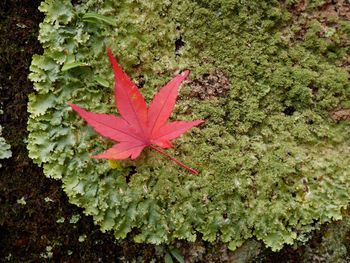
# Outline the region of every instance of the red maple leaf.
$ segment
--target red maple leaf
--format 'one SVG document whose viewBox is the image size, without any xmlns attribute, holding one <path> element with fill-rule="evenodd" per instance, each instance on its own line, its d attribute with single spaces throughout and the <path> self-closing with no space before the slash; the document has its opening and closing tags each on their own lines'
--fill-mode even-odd
<svg viewBox="0 0 350 263">
<path fill-rule="evenodd" d="M 181 83 L 188 75 L 189 71 L 187 70 L 176 76 L 159 91 L 154 98 L 149 107 L 147 107 L 146 102 L 137 87 L 123 71 L 121 67 L 117 62 L 110 49 L 107 49 L 108 56 L 113 68 L 115 83 L 115 100 L 116 106 L 121 117 L 117 117 L 113 115 L 96 113 L 87 111 L 74 104 L 69 104 L 82 118 L 100 134 L 115 141 L 120 142 L 104 152 L 92 157 L 100 159 L 112 159 L 119 160 L 128 158 L 135 159 L 139 156 L 143 149 L 148 146 L 171 159 L 179 165 L 187 169 L 194 174 L 198 174 L 198 172 L 170 156 L 156 146 L 163 148 L 169 148 L 173 147 L 170 141 L 178 137 L 191 128 L 202 123 L 202 120 L 190 121 L 181 121 L 167 122 L 173 110 Z"/>
</svg>

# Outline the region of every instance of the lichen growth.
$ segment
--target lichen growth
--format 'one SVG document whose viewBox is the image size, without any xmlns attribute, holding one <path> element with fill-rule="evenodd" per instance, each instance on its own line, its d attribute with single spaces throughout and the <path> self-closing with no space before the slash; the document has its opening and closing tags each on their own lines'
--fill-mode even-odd
<svg viewBox="0 0 350 263">
<path fill-rule="evenodd" d="M 233 0 L 138 1 L 86 0 L 74 6 L 67 0 L 46 0 L 39 9 L 47 15 L 42 23 L 39 38 L 44 48 L 44 54 L 33 56 L 30 77 L 37 92 L 29 97 L 29 155 L 35 162 L 43 166 L 46 176 L 62 180 L 64 189 L 72 203 L 85 208 L 85 213 L 92 216 L 103 231 L 114 230 L 116 238 L 123 238 L 136 228 L 135 241 L 158 244 L 180 239 L 195 241 L 198 232 L 206 241 L 222 240 L 233 250 L 253 236 L 276 250 L 301 238 L 324 222 L 342 218 L 341 209 L 348 205 L 350 180 L 349 168 L 350 162 L 349 121 L 335 123 L 328 113 L 341 105 L 350 105 L 350 87 L 347 72 L 337 64 L 349 51 L 336 40 L 349 41 L 348 23 L 325 34 L 320 34 L 321 27 L 314 21 L 306 30 L 304 41 L 298 39 L 299 30 L 287 6 L 277 1 L 243 1 Z M 69 109 L 66 102 L 73 102 L 91 111 L 113 113 L 113 77 L 105 52 L 106 46 L 110 47 L 127 73 L 142 87 L 141 91 L 148 101 L 166 81 L 179 70 L 188 69 L 192 71 L 192 80 L 200 79 L 202 75 L 220 71 L 228 78 L 230 85 L 226 95 L 204 100 L 192 95 L 188 85 L 183 88 L 173 115 L 177 120 L 206 119 L 206 124 L 175 140 L 175 148 L 168 151 L 184 162 L 200 170 L 200 176 L 192 176 L 150 150 L 143 153 L 137 161 L 120 162 L 121 168 L 115 169 L 106 161 L 94 160 L 88 157 L 109 147 L 110 142 L 101 138 Z M 91 18 L 83 17 L 88 12 Z"/>
<path fill-rule="evenodd" d="M 10 158 L 12 156 L 11 147 L 1 135 L 2 135 L 2 127 L 0 124 L 0 160 L 3 159 Z M 0 108 L 0 114 L 3 114 L 3 112 Z M 0 162 L 0 164 L 0 169 L 2 166 Z"/>
</svg>

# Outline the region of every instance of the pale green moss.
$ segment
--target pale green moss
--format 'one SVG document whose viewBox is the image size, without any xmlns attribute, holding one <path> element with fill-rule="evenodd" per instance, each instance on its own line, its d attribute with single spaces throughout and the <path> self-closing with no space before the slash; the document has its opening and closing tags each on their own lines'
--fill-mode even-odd
<svg viewBox="0 0 350 263">
<path fill-rule="evenodd" d="M 234 249 L 253 236 L 276 250 L 301 238 L 321 223 L 341 218 L 341 208 L 348 206 L 350 178 L 349 122 L 336 123 L 329 118 L 329 111 L 341 105 L 349 104 L 350 90 L 347 73 L 333 62 L 348 51 L 339 47 L 338 56 L 330 56 L 330 51 L 322 44 L 336 34 L 347 37 L 346 33 L 337 30 L 325 37 L 318 37 L 317 27 L 311 26 L 304 42 L 295 41 L 291 15 L 278 1 L 189 0 L 182 1 L 88 0 L 73 7 L 69 1 L 48 0 L 40 6 L 46 17 L 42 24 L 39 38 L 45 48 L 44 55 L 33 57 L 30 76 L 37 92 L 30 96 L 29 153 L 36 163 L 43 164 L 46 176 L 63 180 L 63 186 L 71 202 L 85 208 L 85 213 L 91 215 L 102 230 L 114 230 L 116 238 L 123 238 L 133 229 L 137 229 L 136 241 L 158 244 L 180 239 L 194 241 L 199 233 L 210 242 L 220 239 Z M 146 150 L 137 161 L 123 161 L 117 170 L 106 161 L 98 161 L 88 158 L 91 154 L 101 152 L 111 144 L 94 133 L 67 105 L 69 101 L 93 111 L 102 112 L 115 112 L 112 92 L 113 77 L 105 52 L 106 45 L 110 47 L 127 73 L 138 83 L 142 76 L 146 83 L 141 91 L 148 101 L 156 92 L 177 70 L 191 69 L 193 79 L 218 70 L 224 72 L 230 81 L 230 90 L 226 96 L 203 101 L 191 96 L 187 86 L 179 98 L 173 118 L 188 120 L 206 118 L 206 124 L 175 140 L 175 148 L 168 151 L 185 163 L 200 170 L 200 176 L 193 176 L 154 152 Z M 126 178 L 133 165 L 137 168 L 127 184 Z M 179 38 L 185 44 L 177 51 L 175 43 Z M 88 11 L 91 18 L 83 17 Z"/>
</svg>

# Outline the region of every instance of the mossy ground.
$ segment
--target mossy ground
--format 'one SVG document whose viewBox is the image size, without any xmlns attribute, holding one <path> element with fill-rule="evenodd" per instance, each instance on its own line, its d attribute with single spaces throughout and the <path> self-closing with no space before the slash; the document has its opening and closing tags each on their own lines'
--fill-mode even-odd
<svg viewBox="0 0 350 263">
<path fill-rule="evenodd" d="M 35 167 L 28 158 L 25 148 L 27 110 L 26 109 L 27 94 L 32 91 L 31 84 L 26 81 L 31 54 L 40 52 L 40 48 L 36 40 L 38 22 L 41 18 L 35 7 L 33 9 L 33 1 L 6 1 L 1 3 L 0 8 L 1 12 L 12 12 L 1 26 L 2 37 L 1 42 L 2 59 L 1 76 L 1 84 L 4 88 L 1 98 L 4 105 L 5 114 L 1 120 L 4 127 L 4 135 L 12 147 L 14 157 L 8 161 L 4 162 L 4 167 L 1 171 L 0 183 L 1 189 L 6 189 L 0 193 L 1 207 L 0 216 L 1 236 L 1 246 L 0 255 L 2 260 L 8 258 L 11 262 L 36 261 L 41 260 L 49 254 L 46 247 L 52 246 L 53 258 L 68 262 L 73 262 L 79 260 L 86 262 L 95 262 L 100 258 L 105 262 L 116 262 L 120 257 L 128 255 L 130 259 L 142 255 L 146 260 L 156 256 L 156 251 L 153 246 L 138 245 L 128 241 L 121 246 L 116 245 L 112 236 L 107 234 L 101 234 L 97 228 L 93 226 L 91 218 L 83 216 L 80 209 L 68 204 L 67 200 L 61 189 L 61 185 L 54 181 L 46 179 L 43 175 L 41 169 Z M 326 240 L 331 240 L 328 230 L 337 233 L 339 224 L 343 234 L 342 238 L 345 250 L 348 250 L 348 225 L 344 223 L 336 223 L 328 229 L 324 227 L 307 247 L 302 247 L 295 251 L 290 247 L 277 254 L 266 251 L 261 254 L 262 246 L 254 243 L 262 262 L 278 262 L 282 259 L 291 262 L 300 262 L 306 254 L 310 255 L 314 253 L 313 260 L 318 256 L 327 260 L 326 252 L 339 250 L 340 246 L 328 245 Z M 183 253 L 190 258 L 191 253 L 197 249 L 198 258 L 194 258 L 192 253 L 193 262 L 211 262 L 229 261 L 235 258 L 234 254 L 227 252 L 227 248 L 221 244 L 211 244 L 202 242 L 193 244 L 179 243 L 183 248 Z M 69 223 L 70 218 L 79 213 L 81 217 L 78 223 Z M 346 261 L 346 254 L 342 249 L 340 258 Z M 79 236 L 88 235 L 83 242 L 79 242 Z M 65 218 L 65 223 L 56 223 L 61 218 Z M 26 203 L 16 202 L 23 197 Z M 26 30 L 20 27 L 26 25 Z M 322 238 L 322 233 L 327 234 Z"/>
</svg>

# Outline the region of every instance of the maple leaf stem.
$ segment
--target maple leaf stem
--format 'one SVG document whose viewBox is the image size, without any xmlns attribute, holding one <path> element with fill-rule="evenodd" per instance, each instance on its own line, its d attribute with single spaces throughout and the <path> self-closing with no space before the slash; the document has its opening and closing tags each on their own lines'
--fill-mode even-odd
<svg viewBox="0 0 350 263">
<path fill-rule="evenodd" d="M 199 173 L 198 171 L 194 169 L 187 166 L 179 161 L 173 157 L 169 155 L 163 151 L 156 147 L 152 145 L 150 145 L 151 148 L 164 155 L 173 161 L 180 166 L 186 169 L 192 173 L 193 174 L 198 175 Z"/>
</svg>

